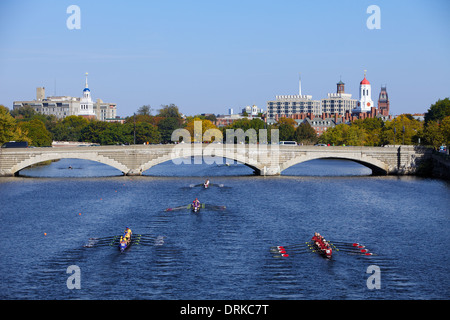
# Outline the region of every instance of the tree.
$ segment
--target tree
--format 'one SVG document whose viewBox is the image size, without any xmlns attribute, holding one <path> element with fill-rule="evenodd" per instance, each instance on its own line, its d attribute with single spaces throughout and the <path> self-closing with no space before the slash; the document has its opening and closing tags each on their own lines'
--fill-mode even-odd
<svg viewBox="0 0 450 320">
<path fill-rule="evenodd" d="M 156 116 L 164 117 L 168 117 L 181 118 L 181 115 L 179 111 L 177 106 L 175 104 L 172 104 L 168 105 L 162 105 L 158 112 L 158 115 Z"/>
<path fill-rule="evenodd" d="M 55 140 L 60 141 L 81 141 L 81 132 L 83 128 L 89 124 L 89 122 L 86 118 L 79 116 L 69 116 L 64 118 L 62 122 L 58 123 L 53 129 L 53 135 Z"/>
<path fill-rule="evenodd" d="M 295 128 L 295 127 L 297 124 L 297 122 L 295 120 L 291 118 L 282 117 L 281 116 L 275 125 L 276 126 L 280 126 L 282 124 L 286 124 L 290 125 Z"/>
<path fill-rule="evenodd" d="M 359 119 L 353 122 L 352 121 L 352 126 L 357 126 L 365 130 L 366 134 L 365 146 L 381 146 L 381 132 L 384 125 L 384 121 L 380 118 L 367 118 L 365 119 Z"/>
<path fill-rule="evenodd" d="M 0 144 L 10 141 L 25 141 L 31 144 L 31 139 L 27 135 L 27 131 L 22 129 L 17 126 L 16 120 L 12 117 L 7 108 L 0 104 Z"/>
<path fill-rule="evenodd" d="M 423 133 L 424 143 L 424 144 L 434 146 L 432 147 L 437 148 L 443 144 L 445 140 L 444 134 L 443 133 L 438 122 L 438 121 L 431 120 L 426 123 Z"/>
<path fill-rule="evenodd" d="M 439 121 L 450 115 L 450 99 L 448 98 L 443 99 L 445 100 L 440 100 L 440 99 L 427 110 L 429 111 L 425 113 L 425 121 L 426 125 L 429 121 Z"/>
<path fill-rule="evenodd" d="M 316 143 L 318 139 L 317 134 L 313 128 L 311 127 L 309 123 L 305 122 L 303 122 L 296 128 L 294 136 L 295 140 L 297 143 L 302 144 L 306 144 L 306 145 L 310 144 L 314 144 Z"/>
<path fill-rule="evenodd" d="M 279 140 L 282 141 L 288 141 L 293 140 L 295 139 L 294 134 L 295 136 L 295 127 L 297 124 L 295 120 L 291 118 L 281 117 L 279 119 L 275 125 L 275 128 L 279 130 Z"/>
<path fill-rule="evenodd" d="M 279 134 L 279 140 L 282 141 L 289 141 L 294 140 L 295 130 L 293 126 L 289 124 L 285 123 L 283 123 L 278 126 Z"/>
<path fill-rule="evenodd" d="M 385 123 L 380 133 L 380 138 L 381 144 L 402 144 L 409 145 L 413 144 L 418 143 L 418 140 L 422 133 L 423 127 L 423 123 L 415 119 L 409 114 L 403 114 L 392 120 Z"/>
<path fill-rule="evenodd" d="M 92 121 L 82 128 L 80 134 L 80 140 L 93 143 L 98 143 L 104 145 L 122 143 L 122 139 L 110 139 L 110 137 L 106 137 L 105 132 L 110 128 L 110 123 L 105 122 L 101 121 Z"/>
<path fill-rule="evenodd" d="M 144 105 L 138 109 L 137 113 L 138 115 L 149 116 L 151 115 L 152 109 L 150 105 Z"/>
<path fill-rule="evenodd" d="M 11 116 L 12 116 L 17 119 L 23 119 L 28 120 L 34 118 L 32 117 L 39 113 L 37 113 L 34 108 L 29 105 L 25 105 L 25 106 L 18 108 L 15 109 L 10 112 Z"/>
<path fill-rule="evenodd" d="M 446 116 L 441 122 L 441 124 L 440 128 L 442 132 L 444 142 L 448 147 L 450 144 L 450 116 Z"/>
<path fill-rule="evenodd" d="M 218 133 L 220 130 L 209 120 L 203 120 L 197 117 L 188 122 L 185 127 L 186 130 L 188 130 L 191 136 L 191 141 L 194 142 L 203 142 L 203 136 L 207 130 L 214 129 L 218 130 Z M 201 136 L 196 135 L 201 133 L 200 132 L 196 132 L 195 129 L 195 123 L 197 122 L 201 122 L 201 130 L 202 128 Z M 206 136 L 205 138 L 206 142 L 211 140 L 208 140 Z"/>
<path fill-rule="evenodd" d="M 31 145 L 36 147 L 51 146 L 52 144 L 52 139 L 51 134 L 46 128 L 44 124 L 41 120 L 37 119 L 32 119 L 34 120 L 23 122 L 19 122 L 19 127 L 23 130 L 21 131 L 27 132 L 27 136 L 31 141 Z"/>
<path fill-rule="evenodd" d="M 148 123 L 141 122 L 136 124 L 136 144 L 153 143 L 159 143 L 161 139 L 160 133 L 159 132 L 156 126 L 153 125 Z M 130 132 L 134 134 L 134 128 L 135 127 L 130 124 L 125 124 L 126 128 L 126 132 L 130 133 Z"/>
<path fill-rule="evenodd" d="M 337 145 L 340 145 L 347 143 L 346 142 L 344 138 L 344 132 L 348 126 L 348 125 L 343 123 L 338 125 L 333 128 L 331 128 L 326 131 L 319 137 L 318 142 L 322 143 L 339 146 Z"/>
<path fill-rule="evenodd" d="M 328 130 L 321 135 L 319 139 L 319 142 L 332 145 L 341 145 L 362 146 L 366 144 L 367 140 L 367 132 L 362 128 L 356 125 L 348 125 L 343 123 L 338 125 L 334 128 Z"/>
<path fill-rule="evenodd" d="M 175 130 L 181 127 L 181 123 L 180 119 L 173 117 L 167 117 L 162 119 L 158 122 L 158 123 L 157 127 L 160 133 L 161 137 L 161 142 L 164 143 L 168 143 L 172 142 L 171 140 L 172 134 Z"/>
<path fill-rule="evenodd" d="M 344 140 L 346 145 L 355 146 L 364 146 L 366 143 L 367 139 L 367 135 L 366 130 L 358 126 L 351 125 L 346 129 L 348 130 L 344 130 Z"/>
</svg>

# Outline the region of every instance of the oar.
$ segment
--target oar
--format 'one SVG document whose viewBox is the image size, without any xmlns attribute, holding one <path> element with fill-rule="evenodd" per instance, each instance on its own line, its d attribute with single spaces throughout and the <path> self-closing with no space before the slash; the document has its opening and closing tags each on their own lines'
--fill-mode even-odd
<svg viewBox="0 0 450 320">
<path fill-rule="evenodd" d="M 364 245 L 355 242 L 355 243 L 346 242 L 332 241 L 328 241 L 329 243 L 333 243 L 335 244 L 348 246 L 353 247 L 360 247 L 360 246 L 364 247 Z"/>
<path fill-rule="evenodd" d="M 286 248 L 290 248 L 302 246 L 304 247 L 306 243 L 307 244 L 310 242 L 304 242 L 302 243 L 289 245 L 277 246 L 273 246 L 270 248 L 277 248 L 282 247 L 288 249 Z"/>
<path fill-rule="evenodd" d="M 169 208 L 165 209 L 166 213 L 168 211 L 170 211 L 185 209 L 189 209 L 191 208 L 191 204 L 187 204 L 189 205 L 178 206 L 180 207 Z"/>
<path fill-rule="evenodd" d="M 309 250 L 305 248 L 303 250 L 302 248 L 296 249 L 291 249 L 287 250 L 283 248 L 279 248 L 281 249 L 270 249 L 270 252 L 273 254 L 279 254 L 296 253 L 300 253 L 309 252 Z"/>
<path fill-rule="evenodd" d="M 306 254 L 314 252 L 319 252 L 311 247 L 310 250 L 306 251 L 295 251 L 291 252 L 290 250 L 290 254 L 286 253 L 280 253 L 279 255 L 273 254 L 273 257 L 276 258 L 285 257 L 289 257 L 290 255 L 294 256 L 302 254 Z"/>
</svg>

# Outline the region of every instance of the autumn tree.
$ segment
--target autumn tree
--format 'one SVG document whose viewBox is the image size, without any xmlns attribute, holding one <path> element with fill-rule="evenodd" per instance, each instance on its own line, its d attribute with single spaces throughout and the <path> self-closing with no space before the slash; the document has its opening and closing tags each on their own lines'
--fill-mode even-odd
<svg viewBox="0 0 450 320">
<path fill-rule="evenodd" d="M 27 132 L 27 136 L 31 141 L 31 145 L 36 147 L 51 146 L 52 144 L 52 137 L 50 132 L 46 129 L 45 125 L 40 119 L 34 119 L 30 121 L 20 122 L 18 123 L 19 127 L 22 131 Z"/>
<path fill-rule="evenodd" d="M 10 141 L 25 141 L 31 144 L 31 139 L 27 135 L 28 131 L 24 130 L 18 126 L 16 120 L 12 117 L 7 108 L 0 104 L 0 144 Z"/>
<path fill-rule="evenodd" d="M 222 141 L 220 138 L 222 135 L 221 131 L 209 120 L 203 120 L 197 117 L 196 117 L 187 122 L 185 128 L 190 134 L 192 142 L 199 142 L 208 141 L 208 142 L 217 140 Z M 211 136 L 204 136 L 205 132 L 211 129 L 217 135 L 213 140 Z M 201 125 L 201 134 L 200 131 L 200 123 Z M 198 132 L 196 131 L 198 127 Z"/>
</svg>

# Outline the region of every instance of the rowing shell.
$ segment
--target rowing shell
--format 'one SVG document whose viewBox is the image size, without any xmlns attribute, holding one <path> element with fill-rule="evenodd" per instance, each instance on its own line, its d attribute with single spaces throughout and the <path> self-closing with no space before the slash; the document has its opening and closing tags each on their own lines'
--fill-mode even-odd
<svg viewBox="0 0 450 320">
<path fill-rule="evenodd" d="M 131 246 L 131 238 L 126 242 L 119 242 L 119 249 L 121 253 L 125 251 L 125 250 Z"/>
<path fill-rule="evenodd" d="M 315 241 L 313 244 L 314 248 L 319 254 L 328 259 L 331 259 L 332 257 L 332 252 L 331 248 L 327 249 L 324 249 L 317 245 Z"/>
</svg>

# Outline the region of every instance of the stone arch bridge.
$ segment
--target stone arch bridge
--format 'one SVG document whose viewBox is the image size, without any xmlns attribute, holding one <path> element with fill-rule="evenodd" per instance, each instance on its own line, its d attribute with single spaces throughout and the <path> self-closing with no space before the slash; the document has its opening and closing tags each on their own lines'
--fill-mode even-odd
<svg viewBox="0 0 450 320">
<path fill-rule="evenodd" d="M 315 159 L 344 159 L 354 161 L 370 168 L 374 175 L 396 175 L 415 174 L 421 162 L 431 157 L 431 150 L 424 148 L 401 145 L 382 147 L 341 147 L 307 146 L 253 145 L 242 145 L 212 144 L 146 145 L 120 146 L 104 146 L 44 148 L 0 148 L 0 176 L 16 176 L 20 170 L 44 161 L 72 158 L 96 161 L 113 167 L 121 171 L 125 175 L 140 175 L 146 170 L 161 163 L 172 160 L 176 164 L 182 162 L 194 165 L 198 162 L 199 157 L 214 163 L 232 163 L 229 161 L 238 161 L 254 169 L 256 175 L 279 175 L 284 170 L 296 164 Z"/>
</svg>

